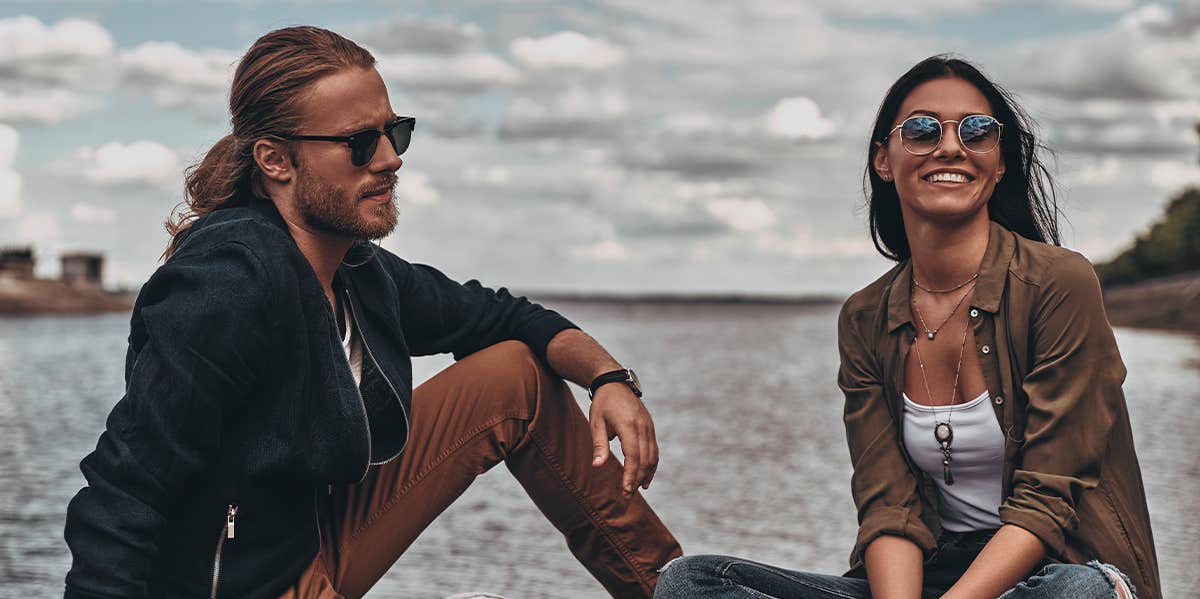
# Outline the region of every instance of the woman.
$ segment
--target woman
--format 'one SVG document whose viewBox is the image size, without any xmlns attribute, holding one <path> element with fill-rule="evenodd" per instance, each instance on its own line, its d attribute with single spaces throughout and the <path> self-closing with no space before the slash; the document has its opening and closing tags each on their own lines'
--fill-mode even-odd
<svg viewBox="0 0 1200 599">
<path fill-rule="evenodd" d="M 840 386 L 845 396 L 844 418 L 853 468 L 852 487 L 860 525 L 847 576 L 802 573 L 722 556 L 687 556 L 666 566 L 655 597 L 945 597 L 950 598 L 1121 597 L 1159 598 L 1160 590 L 1149 517 L 1121 385 L 1125 371 L 1102 306 L 1099 286 L 1090 264 L 1081 255 L 1058 247 L 1057 213 L 1049 175 L 1039 159 L 1029 120 L 1009 96 L 966 61 L 936 55 L 916 65 L 892 86 L 880 107 L 871 139 L 868 168 L 871 235 L 879 251 L 899 264 L 846 301 L 839 317 Z"/>
</svg>

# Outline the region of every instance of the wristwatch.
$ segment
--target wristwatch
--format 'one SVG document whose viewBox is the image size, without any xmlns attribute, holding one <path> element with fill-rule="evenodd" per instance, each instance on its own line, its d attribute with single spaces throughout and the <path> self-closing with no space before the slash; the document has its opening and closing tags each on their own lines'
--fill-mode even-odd
<svg viewBox="0 0 1200 599">
<path fill-rule="evenodd" d="M 592 381 L 588 389 L 589 399 L 593 398 L 597 390 L 603 385 L 617 382 L 626 384 L 638 398 L 642 398 L 642 392 L 639 380 L 635 372 L 630 369 L 620 369 L 601 374 Z"/>
</svg>

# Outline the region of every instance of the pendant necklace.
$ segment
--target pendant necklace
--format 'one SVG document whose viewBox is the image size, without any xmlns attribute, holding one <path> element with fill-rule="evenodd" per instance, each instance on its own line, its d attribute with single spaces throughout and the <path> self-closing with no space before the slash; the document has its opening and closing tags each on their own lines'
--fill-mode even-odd
<svg viewBox="0 0 1200 599">
<path fill-rule="evenodd" d="M 915 342 L 912 347 L 916 352 L 925 388 L 934 416 L 935 425 L 934 430 L 934 438 L 938 443 L 943 454 L 943 470 L 945 485 L 954 485 L 954 479 L 951 471 L 952 455 L 951 445 L 953 438 L 953 429 L 950 422 L 953 414 L 953 406 L 957 391 L 968 331 L 971 323 L 965 322 L 958 360 L 955 371 L 955 377 L 950 398 L 949 409 L 945 423 L 940 421 L 936 403 L 930 389 L 922 357 L 919 348 Z"/>
<path fill-rule="evenodd" d="M 930 328 L 926 323 L 916 301 L 915 293 L 913 294 L 911 302 L 915 312 L 922 326 L 925 330 L 925 334 L 930 341 L 934 340 L 937 332 L 943 328 L 955 314 L 966 298 L 971 292 L 973 287 L 966 290 L 955 305 L 951 312 L 941 324 L 935 328 Z M 975 279 L 973 278 L 958 286 L 961 287 L 969 283 Z M 915 277 L 912 282 L 922 289 L 926 289 L 917 285 Z M 942 293 L 942 291 L 934 291 L 931 293 Z M 977 272 L 975 276 L 979 276 Z"/>
</svg>

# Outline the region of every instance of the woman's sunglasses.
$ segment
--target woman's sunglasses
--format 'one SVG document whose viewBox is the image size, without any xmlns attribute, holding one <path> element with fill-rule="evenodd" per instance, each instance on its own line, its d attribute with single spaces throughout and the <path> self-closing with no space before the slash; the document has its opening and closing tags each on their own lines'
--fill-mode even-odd
<svg viewBox="0 0 1200 599">
<path fill-rule="evenodd" d="M 378 146 L 378 141 L 381 135 L 386 135 L 398 157 L 407 150 L 410 143 L 412 134 L 415 128 L 415 117 L 399 117 L 380 130 L 368 129 L 346 136 L 290 135 L 280 135 L 282 139 L 301 141 L 324 141 L 345 143 L 351 149 L 351 163 L 357 167 L 365 166 L 372 160 Z"/>
<path fill-rule="evenodd" d="M 986 115 L 969 115 L 958 121 L 954 120 L 940 121 L 932 116 L 918 115 L 908 118 L 889 132 L 881 141 L 885 142 L 895 131 L 899 129 L 901 143 L 905 150 L 914 155 L 926 155 L 937 149 L 941 142 L 943 133 L 943 124 L 955 122 L 960 146 L 974 153 L 987 153 L 997 147 L 1003 125 L 993 117 Z"/>
</svg>

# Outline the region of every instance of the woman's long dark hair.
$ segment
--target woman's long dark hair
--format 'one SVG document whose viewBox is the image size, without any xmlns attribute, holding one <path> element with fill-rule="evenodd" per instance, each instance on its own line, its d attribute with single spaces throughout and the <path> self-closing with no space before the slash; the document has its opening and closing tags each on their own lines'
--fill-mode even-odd
<svg viewBox="0 0 1200 599">
<path fill-rule="evenodd" d="M 991 81 L 976 67 L 967 61 L 947 55 L 936 55 L 921 61 L 897 80 L 888 91 L 879 109 L 870 139 L 864 178 L 864 189 L 869 205 L 870 230 L 875 247 L 883 256 L 896 261 L 907 260 L 911 255 L 895 184 L 881 180 L 873 165 L 877 144 L 889 134 L 902 103 L 915 87 L 930 80 L 950 77 L 962 79 L 975 86 L 988 101 L 995 117 L 1004 126 L 999 147 L 1006 172 L 996 186 L 987 204 L 990 218 L 1010 230 L 1031 240 L 1059 244 L 1058 209 L 1051 175 L 1039 155 L 1046 148 L 1037 142 L 1031 119 L 1017 104 L 1011 94 Z"/>
</svg>

